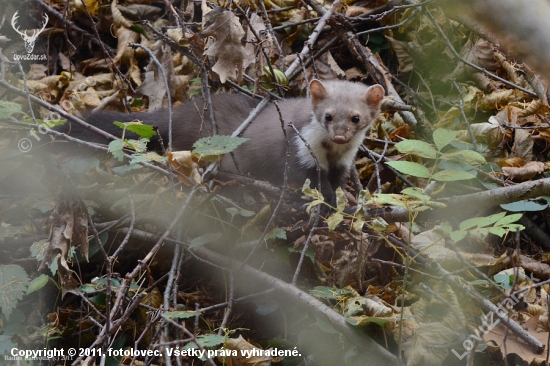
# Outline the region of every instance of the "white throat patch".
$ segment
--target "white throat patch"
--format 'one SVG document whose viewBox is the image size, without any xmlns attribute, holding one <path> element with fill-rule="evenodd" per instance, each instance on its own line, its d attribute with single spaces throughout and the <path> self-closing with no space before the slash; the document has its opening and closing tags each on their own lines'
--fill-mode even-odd
<svg viewBox="0 0 550 366">
<path fill-rule="evenodd" d="M 331 155 L 332 165 L 336 167 L 342 167 L 349 169 L 355 158 L 356 153 L 364 138 L 367 129 L 358 132 L 347 144 L 338 144 L 331 141 L 328 133 L 324 126 L 316 120 L 315 116 L 312 116 L 310 123 L 304 126 L 300 132 L 301 136 L 306 140 L 319 163 L 320 167 L 323 171 L 328 171 L 330 165 L 328 156 Z M 294 143 L 297 148 L 297 155 L 299 163 L 306 168 L 314 168 L 316 165 L 315 161 L 310 152 L 299 136 L 295 136 Z M 325 146 L 330 146 L 330 152 Z"/>
</svg>

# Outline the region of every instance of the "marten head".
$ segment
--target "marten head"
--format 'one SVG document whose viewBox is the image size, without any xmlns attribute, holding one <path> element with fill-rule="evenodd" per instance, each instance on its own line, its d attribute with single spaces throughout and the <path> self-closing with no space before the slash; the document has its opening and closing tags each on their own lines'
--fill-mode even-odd
<svg viewBox="0 0 550 366">
<path fill-rule="evenodd" d="M 378 115 L 380 111 L 380 105 L 384 95 L 384 90 L 381 85 L 377 84 L 369 87 L 360 83 L 354 83 L 339 81 L 328 81 L 322 82 L 316 79 L 311 81 L 310 86 L 310 92 L 314 115 L 316 120 L 325 127 L 329 135 L 330 140 L 337 144 L 345 144 L 351 141 L 360 131 L 364 131 Z"/>
</svg>

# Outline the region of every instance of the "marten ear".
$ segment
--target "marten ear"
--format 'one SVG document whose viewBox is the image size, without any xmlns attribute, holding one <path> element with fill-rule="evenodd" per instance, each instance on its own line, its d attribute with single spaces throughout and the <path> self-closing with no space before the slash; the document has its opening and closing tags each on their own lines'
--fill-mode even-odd
<svg viewBox="0 0 550 366">
<path fill-rule="evenodd" d="M 327 91 L 325 87 L 321 81 L 317 79 L 314 79 L 309 83 L 310 93 L 313 104 L 317 104 L 319 102 L 323 100 L 327 97 Z"/>
<path fill-rule="evenodd" d="M 378 84 L 377 84 L 368 88 L 368 89 L 365 95 L 365 100 L 368 106 L 373 107 L 373 108 L 378 109 L 382 100 L 384 96 L 384 90 L 382 86 Z"/>
</svg>

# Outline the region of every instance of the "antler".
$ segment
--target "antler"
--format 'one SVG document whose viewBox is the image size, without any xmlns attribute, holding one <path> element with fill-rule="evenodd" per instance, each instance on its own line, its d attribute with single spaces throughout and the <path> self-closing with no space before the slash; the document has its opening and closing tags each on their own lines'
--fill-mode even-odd
<svg viewBox="0 0 550 366">
<path fill-rule="evenodd" d="M 16 21 L 18 17 L 18 11 L 16 11 L 13 16 L 11 24 L 13 29 L 22 36 L 26 37 L 27 36 L 26 33 L 19 31 L 17 24 L 16 26 Z"/>
<path fill-rule="evenodd" d="M 38 34 L 42 32 L 45 28 L 49 20 L 48 14 L 44 13 L 44 23 L 41 29 L 36 33 Z"/>
</svg>

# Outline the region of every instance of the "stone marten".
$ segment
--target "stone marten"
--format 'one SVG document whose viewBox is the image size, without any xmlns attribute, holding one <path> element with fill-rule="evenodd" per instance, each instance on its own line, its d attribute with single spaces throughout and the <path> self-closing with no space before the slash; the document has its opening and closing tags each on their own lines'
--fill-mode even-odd
<svg viewBox="0 0 550 366">
<path fill-rule="evenodd" d="M 310 84 L 311 99 L 301 98 L 283 100 L 278 102 L 290 143 L 289 182 L 292 186 L 300 187 L 308 177 L 312 181 L 312 187 L 317 187 L 316 161 L 299 136 L 287 124 L 291 121 L 310 146 L 321 168 L 321 192 L 328 203 L 335 203 L 335 189 L 345 183 L 359 147 L 362 143 L 367 129 L 378 115 L 385 90 L 379 85 L 372 86 L 346 81 L 325 81 L 313 80 Z M 256 118 L 241 136 L 251 139 L 235 149 L 234 154 L 238 169 L 229 154 L 222 159 L 221 170 L 248 175 L 253 178 L 281 185 L 283 181 L 287 144 L 281 128 L 280 118 L 275 106 L 271 103 Z M 174 150 L 192 150 L 192 146 L 199 138 L 211 135 L 211 125 L 208 115 L 201 110 L 202 100 L 190 100 L 173 110 L 172 142 Z M 212 95 L 215 122 L 220 135 L 230 135 L 247 117 L 258 101 L 247 96 L 234 94 Z M 168 142 L 168 110 L 158 110 L 150 113 L 124 113 L 112 111 L 103 111 L 90 114 L 87 118 L 88 122 L 116 136 L 121 136 L 123 130 L 113 125 L 113 121 L 125 121 L 140 120 L 147 124 L 156 125 L 164 142 Z M 72 125 L 71 136 L 89 141 L 108 143 L 104 138 L 82 128 Z M 159 140 L 151 140 L 149 148 L 154 149 Z"/>
</svg>

